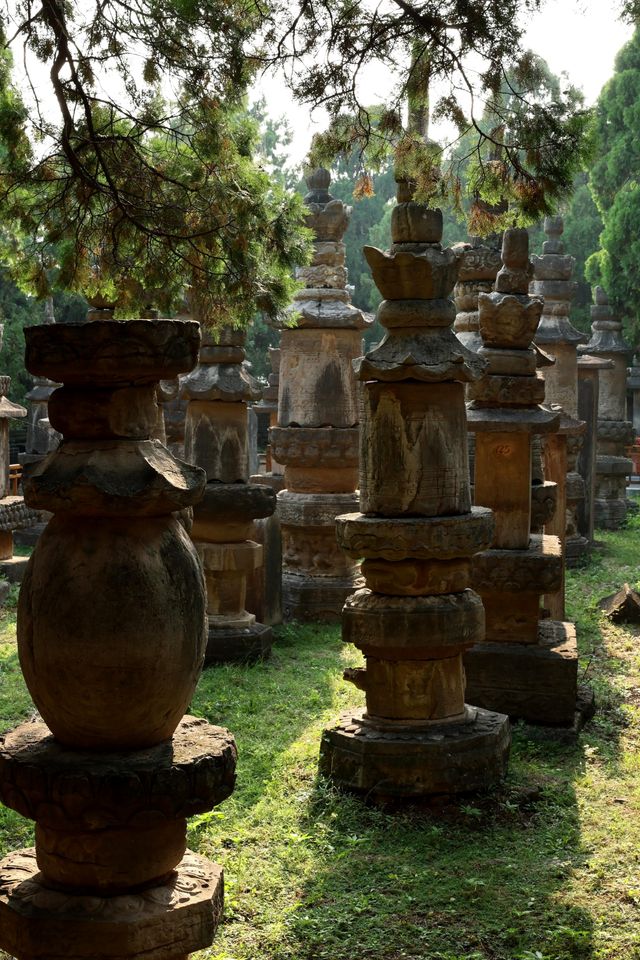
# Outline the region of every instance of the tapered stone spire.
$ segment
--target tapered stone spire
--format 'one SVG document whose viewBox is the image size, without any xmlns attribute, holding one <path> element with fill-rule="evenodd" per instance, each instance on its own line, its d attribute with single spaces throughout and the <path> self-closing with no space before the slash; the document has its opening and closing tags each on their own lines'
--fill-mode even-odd
<svg viewBox="0 0 640 960">
<path fill-rule="evenodd" d="M 366 708 L 349 712 L 322 736 L 320 771 L 341 785 L 377 798 L 411 798 L 466 792 L 493 784 L 505 772 L 510 739 L 508 717 L 466 705 L 462 652 L 484 636 L 484 612 L 478 595 L 469 588 L 472 556 L 490 543 L 493 527 L 491 510 L 470 507 L 464 385 L 482 375 L 485 363 L 461 345 L 451 330 L 456 311 L 450 296 L 458 273 L 459 257 L 450 249 L 442 249 L 442 213 L 412 201 L 408 184 L 398 183 L 398 203 L 392 214 L 392 246 L 389 254 L 367 246 L 364 251 L 383 299 L 377 317 L 387 332 L 381 343 L 355 363 L 356 374 L 364 386 L 364 416 L 361 429 L 360 512 L 338 518 L 338 541 L 352 558 L 361 558 L 366 587 L 349 596 L 343 612 L 343 639 L 356 645 L 365 655 L 366 668 L 344 674 L 365 692 Z"/>
</svg>

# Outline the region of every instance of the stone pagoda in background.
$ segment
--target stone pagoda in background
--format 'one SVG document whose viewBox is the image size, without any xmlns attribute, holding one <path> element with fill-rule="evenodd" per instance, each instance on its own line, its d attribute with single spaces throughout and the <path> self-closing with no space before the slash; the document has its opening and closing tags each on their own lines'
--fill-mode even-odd
<svg viewBox="0 0 640 960">
<path fill-rule="evenodd" d="M 0 801 L 35 822 L 35 848 L 13 851 L 0 862 L 0 948 L 18 960 L 140 960 L 185 960 L 189 954 L 210 946 L 223 909 L 222 868 L 187 849 L 187 817 L 209 811 L 234 790 L 236 751 L 232 735 L 200 718 L 184 716 L 200 676 L 206 643 L 204 583 L 196 552 L 177 515 L 199 500 L 206 481 L 202 470 L 176 460 L 152 435 L 156 424 L 155 392 L 158 381 L 191 369 L 198 355 L 198 324 L 167 320 L 99 321 L 75 326 L 59 324 L 26 328 L 26 367 L 32 374 L 62 383 L 49 400 L 50 422 L 63 436 L 60 447 L 36 467 L 24 486 L 28 504 L 53 514 L 30 559 L 20 592 L 17 633 L 20 664 L 39 715 L 3 736 L 0 753 Z"/>
<path fill-rule="evenodd" d="M 472 584 L 482 597 L 486 613 L 486 637 L 465 653 L 467 693 L 473 703 L 536 723 L 571 724 L 574 720 L 577 692 L 577 655 L 575 629 L 572 624 L 541 619 L 540 597 L 561 588 L 564 562 L 557 537 L 530 534 L 531 518 L 532 436 L 557 431 L 560 415 L 541 407 L 545 397 L 545 382 L 537 367 L 537 355 L 532 343 L 543 307 L 542 299 L 528 296 L 533 269 L 528 257 L 527 230 L 513 229 L 505 231 L 502 252 L 503 266 L 496 279 L 496 291 L 479 297 L 480 328 L 483 344 L 479 355 L 488 361 L 488 375 L 469 388 L 468 427 L 476 433 L 475 503 L 492 508 L 496 521 L 493 545 L 473 559 Z"/>
<path fill-rule="evenodd" d="M 243 365 L 245 335 L 243 331 L 226 328 L 215 335 L 204 331 L 198 364 L 192 372 L 181 380 L 181 395 L 188 400 L 185 434 L 185 459 L 205 469 L 207 481 L 204 496 L 194 509 L 192 536 L 203 565 L 207 590 L 208 632 L 206 662 L 246 661 L 269 655 L 272 639 L 271 627 L 256 622 L 256 616 L 246 610 L 247 581 L 263 563 L 263 546 L 252 539 L 254 520 L 272 515 L 276 505 L 275 493 L 269 486 L 249 483 L 249 463 L 247 402 L 260 398 L 259 386 Z"/>
<path fill-rule="evenodd" d="M 545 387 L 545 404 L 561 408 L 561 415 L 558 442 L 566 446 L 567 473 L 564 487 L 566 515 L 564 534 L 565 559 L 568 564 L 585 556 L 589 543 L 579 530 L 578 515 L 585 493 L 583 479 L 575 469 L 585 428 L 584 422 L 578 419 L 578 363 L 577 345 L 588 339 L 572 325 L 569 316 L 577 284 L 572 278 L 575 259 L 565 254 L 562 236 L 564 225 L 562 216 L 545 217 L 544 230 L 547 238 L 543 245 L 543 256 L 532 256 L 534 275 L 530 288 L 531 295 L 543 297 L 544 305 L 535 341 L 556 362 L 544 369 Z"/>
<path fill-rule="evenodd" d="M 41 462 L 47 454 L 56 447 L 60 439 L 59 434 L 51 429 L 48 417 L 48 402 L 52 393 L 59 385 L 43 377 L 34 377 L 32 389 L 25 395 L 28 405 L 26 425 L 27 429 L 24 453 L 19 454 L 19 461 L 23 468 L 23 477 L 28 476 L 30 469 L 36 464 Z M 52 297 L 47 297 L 44 302 L 44 324 L 55 324 L 55 317 Z"/>
<path fill-rule="evenodd" d="M 360 453 L 360 512 L 338 518 L 338 541 L 352 559 L 361 558 L 366 587 L 349 596 L 343 612 L 343 638 L 363 651 L 367 668 L 347 671 L 345 676 L 365 692 L 366 708 L 344 714 L 336 727 L 324 731 L 319 769 L 337 784 L 379 799 L 409 799 L 477 790 L 495 783 L 505 772 L 510 740 L 508 717 L 466 705 L 462 652 L 484 636 L 484 613 L 479 596 L 470 589 L 472 555 L 490 544 L 493 527 L 491 510 L 470 507 L 464 384 L 482 375 L 484 362 L 460 345 L 451 328 L 456 313 L 450 295 L 458 273 L 458 256 L 450 249 L 441 249 L 442 213 L 412 201 L 410 186 L 400 181 L 392 221 L 392 248 L 388 254 L 367 246 L 364 251 L 383 299 L 377 317 L 387 332 L 381 343 L 357 361 L 356 372 L 363 385 L 364 407 Z"/>
<path fill-rule="evenodd" d="M 305 222 L 315 233 L 314 256 L 310 266 L 299 269 L 297 275 L 305 287 L 297 293 L 293 306 L 297 316 L 295 328 L 283 329 L 281 339 L 278 426 L 271 430 L 271 454 L 285 469 L 285 489 L 277 495 L 283 542 L 283 612 L 285 620 L 338 621 L 345 599 L 353 589 L 358 567 L 336 545 L 335 516 L 353 510 L 357 504 L 359 405 L 352 362 L 361 352 L 361 332 L 367 323 L 361 312 L 351 305 L 346 285 L 345 250 L 342 238 L 349 223 L 350 208 L 329 194 L 330 173 L 321 168 L 306 178 L 309 191 L 305 199 L 309 212 Z"/>
<path fill-rule="evenodd" d="M 606 294 L 602 287 L 596 287 L 594 293 L 594 304 L 591 308 L 592 326 L 592 336 L 588 343 L 578 349 L 580 353 L 611 360 L 613 364 L 612 368 L 600 370 L 598 420 L 598 433 L 594 511 L 595 526 L 605 529 L 617 529 L 624 521 L 627 510 L 626 486 L 633 471 L 633 462 L 624 454 L 636 435 L 632 423 L 627 420 L 626 403 L 627 366 L 631 350 L 622 337 L 622 323 L 615 319 Z"/>
</svg>

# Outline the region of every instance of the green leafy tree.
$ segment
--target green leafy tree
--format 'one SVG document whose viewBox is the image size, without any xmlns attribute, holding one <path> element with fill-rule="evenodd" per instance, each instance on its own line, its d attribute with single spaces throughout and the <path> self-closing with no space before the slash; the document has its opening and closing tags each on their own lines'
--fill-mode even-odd
<svg viewBox="0 0 640 960">
<path fill-rule="evenodd" d="M 596 126 L 598 138 L 598 154 L 590 174 L 589 184 L 604 227 L 600 237 L 600 248 L 587 260 L 586 275 L 591 284 L 601 283 L 607 290 L 614 306 L 624 323 L 628 335 L 637 341 L 640 334 L 640 210 L 640 143 L 638 135 L 640 128 L 640 29 L 636 29 L 630 41 L 621 49 L 616 58 L 614 73 L 601 92 L 596 109 Z"/>
</svg>

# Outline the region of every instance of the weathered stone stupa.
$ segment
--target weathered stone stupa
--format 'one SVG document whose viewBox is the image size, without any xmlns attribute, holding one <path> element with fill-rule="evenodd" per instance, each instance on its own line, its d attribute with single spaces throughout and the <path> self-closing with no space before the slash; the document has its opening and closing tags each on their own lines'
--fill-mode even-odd
<svg viewBox="0 0 640 960">
<path fill-rule="evenodd" d="M 596 527 L 607 529 L 616 529 L 623 523 L 627 512 L 626 493 L 627 479 L 633 472 L 633 462 L 625 456 L 626 448 L 633 442 L 635 434 L 632 423 L 626 419 L 626 384 L 628 359 L 631 352 L 622 335 L 622 323 L 615 319 L 605 291 L 600 287 L 596 287 L 594 293 L 594 304 L 591 308 L 592 326 L 592 336 L 588 343 L 581 347 L 579 352 L 613 361 L 613 368 L 600 371 L 597 457 L 596 466 L 596 485 L 594 509 Z"/>
<path fill-rule="evenodd" d="M 578 515 L 579 529 L 591 544 L 594 539 L 595 517 L 595 503 L 599 390 L 600 372 L 615 367 L 612 360 L 583 354 L 578 361 L 578 417 L 587 424 L 576 467 L 584 481 L 585 497 L 579 506 Z"/>
<path fill-rule="evenodd" d="M 400 182 L 392 222 L 393 245 L 389 254 L 366 246 L 365 253 L 383 300 L 377 316 L 387 332 L 382 342 L 356 363 L 356 371 L 365 388 L 360 457 L 360 512 L 338 518 L 338 541 L 352 558 L 363 558 L 362 571 L 367 585 L 348 598 L 343 612 L 343 638 L 363 651 L 367 667 L 344 674 L 366 693 L 366 709 L 344 714 L 337 726 L 323 733 L 320 770 L 338 784 L 377 798 L 414 798 L 471 791 L 494 783 L 505 772 L 510 740 L 508 718 L 466 705 L 462 652 L 484 635 L 484 614 L 479 597 L 469 588 L 472 556 L 490 543 L 493 528 L 491 510 L 470 507 L 464 384 L 482 374 L 484 363 L 460 345 L 451 328 L 456 310 L 450 297 L 459 267 L 453 250 L 441 248 L 442 213 L 412 201 L 409 186 Z"/>
<path fill-rule="evenodd" d="M 206 662 L 254 660 L 269 654 L 272 640 L 272 628 L 256 621 L 255 615 L 246 610 L 247 579 L 263 562 L 263 547 L 252 539 L 254 520 L 272 515 L 276 505 L 275 492 L 268 486 L 248 483 L 249 467 L 247 401 L 260 397 L 259 387 L 243 365 L 245 333 L 226 327 L 220 334 L 204 333 L 197 367 L 181 381 L 182 395 L 188 399 L 185 435 L 185 458 L 205 470 L 207 481 L 204 496 L 194 509 L 192 536 L 205 572 L 209 629 Z"/>
<path fill-rule="evenodd" d="M 492 508 L 496 521 L 492 547 L 473 558 L 472 584 L 482 597 L 486 612 L 486 637 L 465 653 L 468 698 L 482 706 L 537 723 L 570 724 L 574 718 L 577 690 L 577 659 L 575 630 L 571 624 L 540 619 L 540 596 L 558 589 L 562 582 L 563 561 L 557 537 L 530 534 L 532 436 L 557 430 L 560 415 L 544 409 L 544 380 L 536 368 L 536 354 L 532 344 L 543 305 L 541 299 L 527 295 L 533 270 L 529 260 L 527 230 L 506 230 L 502 250 L 503 267 L 497 276 L 495 293 L 479 295 L 480 331 L 484 342 L 479 354 L 489 362 L 488 375 L 469 389 L 468 427 L 476 433 L 475 502 Z"/>
<path fill-rule="evenodd" d="M 361 312 L 352 306 L 346 286 L 345 249 L 342 238 L 349 222 L 350 208 L 329 194 L 330 174 L 321 168 L 307 178 L 309 192 L 305 198 L 309 211 L 306 221 L 316 236 L 313 264 L 298 270 L 298 277 L 306 286 L 295 295 L 294 308 L 298 314 L 295 328 L 283 329 L 281 340 L 278 427 L 271 430 L 271 449 L 276 461 L 285 466 L 285 488 L 278 496 L 283 542 L 283 611 L 285 620 L 318 621 L 338 621 L 346 597 L 353 589 L 358 565 L 337 547 L 334 517 L 354 509 L 357 504 L 359 406 L 352 362 L 360 353 L 361 331 L 367 323 Z"/>
<path fill-rule="evenodd" d="M 543 297 L 544 305 L 535 341 L 556 362 L 544 369 L 545 387 L 545 404 L 561 408 L 561 415 L 558 441 L 566 447 L 567 471 L 564 487 L 565 510 L 564 549 L 566 563 L 574 562 L 584 556 L 590 544 L 578 528 L 578 514 L 584 495 L 584 481 L 575 467 L 586 425 L 578 419 L 578 394 L 577 345 L 587 339 L 570 321 L 570 312 L 577 285 L 572 279 L 575 258 L 565 254 L 562 236 L 564 225 L 562 216 L 545 217 L 544 228 L 547 239 L 543 245 L 543 256 L 533 256 L 534 279 L 530 286 L 531 295 Z"/>
<path fill-rule="evenodd" d="M 51 425 L 64 435 L 60 447 L 36 468 L 24 487 L 29 505 L 54 513 L 34 550 L 21 590 L 18 614 L 18 648 L 26 683 L 43 720 L 23 724 L 5 736 L 0 747 L 0 800 L 36 823 L 36 849 L 14 851 L 0 863 L 0 946 L 17 960 L 127 960 L 186 960 L 188 953 L 210 946 L 222 910 L 222 869 L 186 849 L 186 818 L 210 810 L 234 789 L 235 745 L 229 732 L 184 714 L 200 675 L 206 642 L 204 585 L 196 553 L 176 514 L 202 496 L 204 472 L 175 460 L 151 435 L 156 419 L 155 389 L 158 380 L 192 368 L 200 339 L 196 323 L 138 320 L 27 328 L 27 370 L 64 384 L 49 398 Z"/>
</svg>

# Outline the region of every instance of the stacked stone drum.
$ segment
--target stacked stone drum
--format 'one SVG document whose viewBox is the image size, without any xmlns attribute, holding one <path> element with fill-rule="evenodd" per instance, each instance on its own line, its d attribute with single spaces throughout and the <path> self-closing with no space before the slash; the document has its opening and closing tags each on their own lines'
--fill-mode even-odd
<svg viewBox="0 0 640 960">
<path fill-rule="evenodd" d="M 366 709 L 345 714 L 337 726 L 323 733 L 320 770 L 338 784 L 377 798 L 413 799 L 472 791 L 493 784 L 505 772 L 510 740 L 507 717 L 466 705 L 462 652 L 484 636 L 484 612 L 479 596 L 469 588 L 472 556 L 491 542 L 493 526 L 491 510 L 470 507 L 464 384 L 481 375 L 485 364 L 461 345 L 451 330 L 456 311 L 450 296 L 458 272 L 458 255 L 441 247 L 442 213 L 412 201 L 409 185 L 400 182 L 392 222 L 393 243 L 390 253 L 367 247 L 364 251 L 383 299 L 377 317 L 387 331 L 382 343 L 356 362 L 357 375 L 365 387 L 360 457 L 360 512 L 338 518 L 338 539 L 351 558 L 363 558 L 362 571 L 367 585 L 348 598 L 343 613 L 343 638 L 363 651 L 367 667 L 346 674 L 366 694 Z"/>
<path fill-rule="evenodd" d="M 468 427 L 476 433 L 475 502 L 493 508 L 496 522 L 492 548 L 474 557 L 472 583 L 482 597 L 486 612 L 486 638 L 466 652 L 467 693 L 474 703 L 537 723 L 568 724 L 574 720 L 577 690 L 577 656 L 575 630 L 572 624 L 541 619 L 540 596 L 557 591 L 562 585 L 563 558 L 557 537 L 531 534 L 531 504 L 532 436 L 557 431 L 560 416 L 540 406 L 544 400 L 544 378 L 536 369 L 537 357 L 532 343 L 543 307 L 542 299 L 527 295 L 533 269 L 528 257 L 528 235 L 526 230 L 506 230 L 501 253 L 504 265 L 497 277 L 495 293 L 479 295 L 480 328 L 483 344 L 479 354 L 489 363 L 487 376 L 469 388 Z"/>
<path fill-rule="evenodd" d="M 351 305 L 346 285 L 345 248 L 342 238 L 349 222 L 350 208 L 329 194 L 330 175 L 327 170 L 317 170 L 306 180 L 310 190 L 305 200 L 309 210 L 306 221 L 316 236 L 312 265 L 298 270 L 298 278 L 306 285 L 296 296 L 293 307 L 297 315 L 296 327 L 283 330 L 281 340 L 278 427 L 271 430 L 271 449 L 274 459 L 285 467 L 285 488 L 278 495 L 283 545 L 283 613 L 285 620 L 318 621 L 338 621 L 346 597 L 352 590 L 358 571 L 357 564 L 336 546 L 335 517 L 357 506 L 359 406 L 352 362 L 360 352 L 361 332 L 367 323 L 361 312 Z"/>
<path fill-rule="evenodd" d="M 196 553 L 176 514 L 197 502 L 204 488 L 204 471 L 178 461 L 151 436 L 156 420 L 155 389 L 160 377 L 173 377 L 194 367 L 200 335 L 196 323 L 139 320 L 27 328 L 26 367 L 33 374 L 62 383 L 49 400 L 51 425 L 64 436 L 59 448 L 36 468 L 24 487 L 28 504 L 54 513 L 32 554 L 21 591 L 18 614 L 18 646 L 23 673 L 42 720 L 21 725 L 3 738 L 0 750 L 0 800 L 36 823 L 36 848 L 12 853 L 0 863 L 0 946 L 18 960 L 146 959 L 185 960 L 189 953 L 210 946 L 223 904 L 221 868 L 186 850 L 186 817 L 211 809 L 230 794 L 234 786 L 235 746 L 229 732 L 184 715 L 200 675 L 206 642 L 204 585 Z"/>
<path fill-rule="evenodd" d="M 612 361 L 611 367 L 600 372 L 594 514 L 595 526 L 605 529 L 616 529 L 624 523 L 627 511 L 626 487 L 633 470 L 633 463 L 625 454 L 635 435 L 633 423 L 627 420 L 626 409 L 626 390 L 627 366 L 631 350 L 622 337 L 622 324 L 615 318 L 605 291 L 597 286 L 594 294 L 595 304 L 591 307 L 592 335 L 588 343 L 579 349 L 581 353 Z"/>
<path fill-rule="evenodd" d="M 243 366 L 245 334 L 241 331 L 227 328 L 218 335 L 205 333 L 197 367 L 181 383 L 181 394 L 188 399 L 185 435 L 185 457 L 205 470 L 207 482 L 203 498 L 194 509 L 192 536 L 203 566 L 207 590 L 208 628 L 206 662 L 248 661 L 267 656 L 271 650 L 272 632 L 271 627 L 257 622 L 255 615 L 246 610 L 247 581 L 263 563 L 263 546 L 252 539 L 254 520 L 272 515 L 276 505 L 275 493 L 269 486 L 249 483 L 249 459 L 247 401 L 260 397 L 258 385 Z"/>
</svg>

